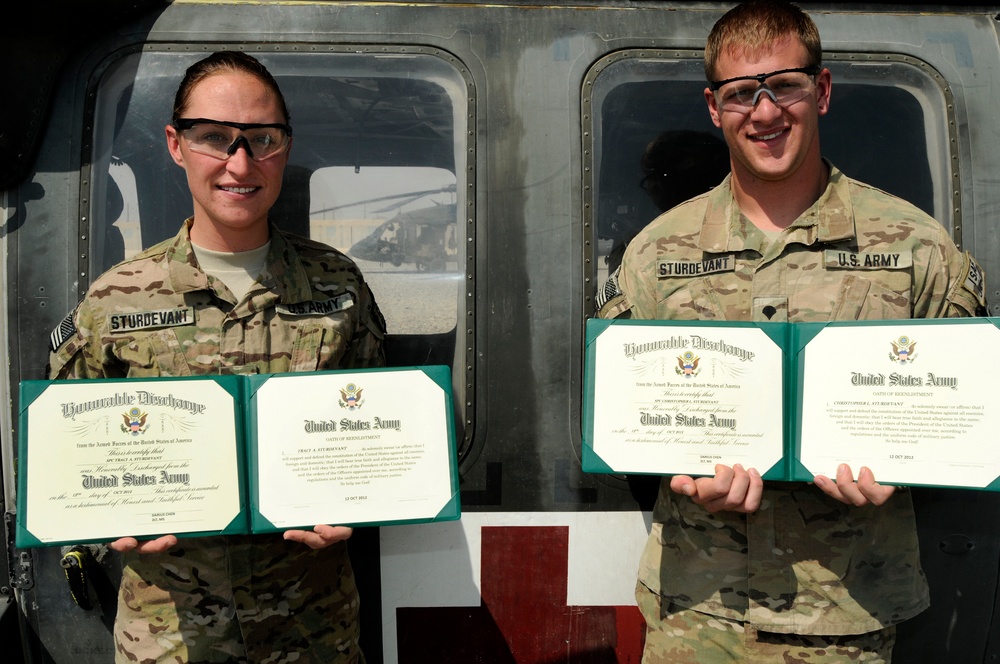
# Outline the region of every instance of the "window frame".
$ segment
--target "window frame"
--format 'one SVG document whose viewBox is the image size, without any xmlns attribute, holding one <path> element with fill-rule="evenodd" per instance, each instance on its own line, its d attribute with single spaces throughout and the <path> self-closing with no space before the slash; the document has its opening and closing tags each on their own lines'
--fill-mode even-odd
<svg viewBox="0 0 1000 664">
<path fill-rule="evenodd" d="M 960 183 L 958 136 L 953 93 L 944 77 L 927 62 L 911 56 L 889 53 L 825 52 L 823 65 L 833 72 L 833 96 L 830 117 L 836 118 L 838 84 L 863 85 L 882 85 L 907 91 L 923 111 L 926 153 L 932 189 L 932 210 L 924 209 L 947 228 L 958 247 L 962 247 L 962 190 Z M 601 219 L 600 200 L 601 196 L 602 140 L 605 128 L 602 116 L 602 105 L 616 86 L 629 82 L 653 82 L 664 77 L 644 79 L 632 72 L 613 85 L 607 82 L 607 77 L 623 66 L 641 70 L 677 66 L 678 76 L 669 80 L 698 81 L 704 86 L 703 50 L 638 48 L 616 51 L 595 62 L 584 77 L 581 110 L 581 131 L 583 138 L 583 277 L 585 285 L 585 311 L 593 313 L 596 293 L 604 282 L 599 263 L 601 256 L 598 249 Z M 885 69 L 903 73 L 886 85 Z M 832 120 L 821 118 L 821 130 Z M 692 105 L 705 104 L 699 99 L 692 101 Z M 824 155 L 830 150 L 824 142 Z"/>
</svg>

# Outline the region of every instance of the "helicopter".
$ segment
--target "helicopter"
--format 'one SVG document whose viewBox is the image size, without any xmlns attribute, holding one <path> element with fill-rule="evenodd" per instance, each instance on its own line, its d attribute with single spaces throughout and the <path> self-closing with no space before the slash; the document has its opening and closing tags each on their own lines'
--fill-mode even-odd
<svg viewBox="0 0 1000 664">
<path fill-rule="evenodd" d="M 395 215 L 382 223 L 364 237 L 351 245 L 347 252 L 352 258 L 400 267 L 412 263 L 418 271 L 435 272 L 445 271 L 451 262 L 457 270 L 458 250 L 457 225 L 457 206 L 454 202 L 446 203 L 433 201 L 431 205 L 407 210 L 402 208 L 435 194 L 456 192 L 454 184 L 439 188 L 383 196 L 311 211 L 311 216 L 387 200 L 397 200 L 392 204 L 381 208 L 371 213 L 377 216 L 386 212 L 397 211 Z"/>
<path fill-rule="evenodd" d="M 355 258 L 383 263 L 388 262 L 397 268 L 406 263 L 414 263 L 418 271 L 440 272 L 446 270 L 448 263 L 455 263 L 457 255 L 457 243 L 456 204 L 436 204 L 436 205 L 408 212 L 401 212 L 375 229 L 371 234 L 354 244 L 347 253 Z"/>
</svg>

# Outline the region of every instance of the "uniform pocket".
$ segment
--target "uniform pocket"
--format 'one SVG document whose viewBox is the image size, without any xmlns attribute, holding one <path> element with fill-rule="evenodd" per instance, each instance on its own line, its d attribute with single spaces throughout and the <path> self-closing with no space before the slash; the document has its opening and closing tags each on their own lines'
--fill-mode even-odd
<svg viewBox="0 0 1000 664">
<path fill-rule="evenodd" d="M 886 272 L 877 282 L 855 274 L 846 275 L 842 282 L 838 305 L 831 316 L 831 320 L 872 320 L 907 319 L 911 317 L 911 278 L 908 272 Z"/>
<path fill-rule="evenodd" d="M 720 300 L 733 290 L 720 279 L 708 277 L 682 280 L 683 285 L 673 290 L 669 290 L 657 305 L 657 318 L 694 321 L 699 320 L 727 319 Z M 661 292 L 665 291 L 664 286 L 669 287 L 674 280 L 664 280 L 661 284 Z M 738 312 L 728 312 L 733 314 L 733 319 L 739 319 Z"/>
<path fill-rule="evenodd" d="M 114 344 L 115 353 L 119 360 L 127 365 L 127 377 L 172 376 L 184 376 L 191 375 L 191 369 L 183 353 L 179 342 L 173 329 L 163 329 L 129 335 L 128 337 L 116 340 Z"/>
<path fill-rule="evenodd" d="M 341 359 L 347 350 L 349 343 L 349 337 L 345 332 L 350 325 L 349 317 L 345 314 L 306 321 L 296 322 L 297 333 L 292 346 L 289 371 L 295 372 L 334 369 L 340 368 Z"/>
</svg>

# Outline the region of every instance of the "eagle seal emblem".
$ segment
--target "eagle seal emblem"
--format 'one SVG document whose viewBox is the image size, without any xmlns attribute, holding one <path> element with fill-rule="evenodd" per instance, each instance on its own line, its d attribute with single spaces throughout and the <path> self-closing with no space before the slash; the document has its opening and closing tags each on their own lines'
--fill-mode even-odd
<svg viewBox="0 0 1000 664">
<path fill-rule="evenodd" d="M 891 341 L 892 351 L 889 355 L 889 359 L 899 364 L 905 364 L 914 362 L 916 355 L 914 350 L 917 343 L 906 335 L 901 335 L 898 339 Z"/>
<path fill-rule="evenodd" d="M 683 354 L 677 357 L 678 365 L 675 369 L 676 373 L 687 378 L 697 376 L 700 371 L 698 367 L 700 358 L 690 351 L 685 351 Z"/>
<path fill-rule="evenodd" d="M 363 404 L 362 393 L 363 389 L 350 382 L 349 384 L 339 391 L 341 395 L 339 402 L 341 407 L 350 410 L 354 410 L 360 408 Z"/>
<path fill-rule="evenodd" d="M 148 414 L 142 412 L 138 407 L 134 407 L 122 414 L 124 424 L 121 425 L 121 430 L 125 433 L 129 433 L 135 437 L 147 430 L 149 425 L 146 424 Z"/>
</svg>

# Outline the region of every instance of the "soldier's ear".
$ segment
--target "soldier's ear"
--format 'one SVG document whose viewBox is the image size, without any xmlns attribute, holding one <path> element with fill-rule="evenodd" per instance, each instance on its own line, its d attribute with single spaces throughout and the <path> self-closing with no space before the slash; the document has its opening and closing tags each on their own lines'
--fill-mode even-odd
<svg viewBox="0 0 1000 664">
<path fill-rule="evenodd" d="M 183 154 L 181 150 L 179 138 L 176 128 L 168 124 L 165 128 L 166 140 L 169 152 L 172 158 L 178 166 L 185 168 L 184 159 Z"/>
<path fill-rule="evenodd" d="M 829 110 L 832 84 L 832 76 L 829 69 L 825 68 L 817 75 L 816 85 L 818 94 L 817 101 L 817 111 L 820 116 L 827 114 Z"/>
<path fill-rule="evenodd" d="M 721 128 L 721 113 L 718 107 L 716 99 L 713 92 L 709 88 L 705 87 L 704 94 L 710 116 L 713 123 L 716 127 Z"/>
</svg>

